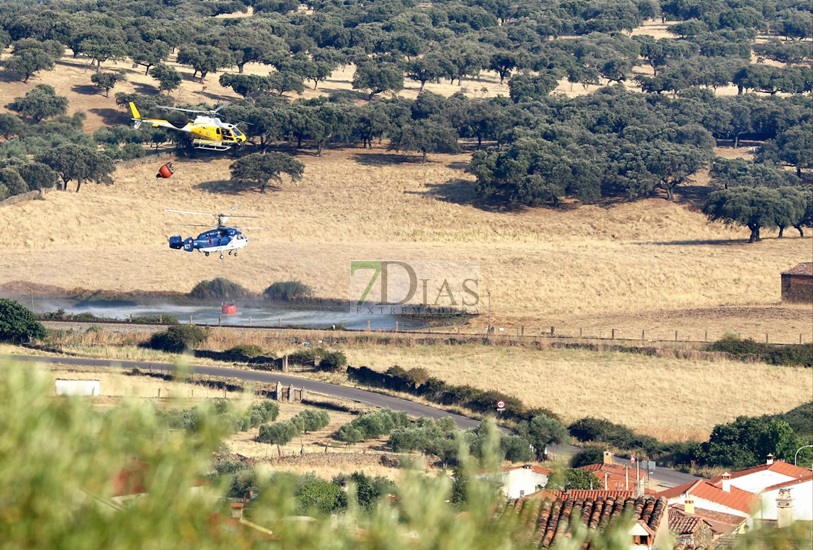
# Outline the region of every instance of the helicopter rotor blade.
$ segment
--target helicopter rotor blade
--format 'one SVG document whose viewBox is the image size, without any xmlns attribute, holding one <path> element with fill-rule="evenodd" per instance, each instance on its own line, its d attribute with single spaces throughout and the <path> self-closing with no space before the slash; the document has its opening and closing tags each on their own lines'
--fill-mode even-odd
<svg viewBox="0 0 813 550">
<path fill-rule="evenodd" d="M 161 108 L 161 109 L 193 113 L 207 113 L 210 111 L 197 110 L 180 108 L 168 106 L 158 105 L 156 105 L 157 108 Z"/>
<path fill-rule="evenodd" d="M 216 216 L 216 214 L 200 212 L 189 211 L 175 210 L 165 209 L 164 212 L 176 213 L 193 215 L 197 215 Z"/>
</svg>

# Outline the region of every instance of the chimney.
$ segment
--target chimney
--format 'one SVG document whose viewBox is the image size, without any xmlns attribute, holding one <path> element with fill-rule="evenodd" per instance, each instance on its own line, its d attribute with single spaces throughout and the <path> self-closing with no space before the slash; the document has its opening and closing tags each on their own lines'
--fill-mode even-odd
<svg viewBox="0 0 813 550">
<path fill-rule="evenodd" d="M 777 527 L 781 528 L 792 524 L 794 520 L 793 515 L 793 505 L 790 493 L 790 489 L 786 488 L 784 489 L 780 489 L 776 500 L 777 508 Z"/>
<path fill-rule="evenodd" d="M 603 463 L 606 464 L 612 464 L 614 463 L 613 458 L 613 453 L 608 450 L 605 450 L 603 456 Z"/>
<path fill-rule="evenodd" d="M 685 514 L 689 515 L 693 515 L 695 513 L 694 506 L 694 500 L 693 496 L 686 495 L 684 502 L 684 510 Z"/>
<path fill-rule="evenodd" d="M 727 492 L 731 492 L 731 488 L 730 477 L 731 479 L 730 473 L 726 472 L 722 474 L 722 480 L 721 487 L 723 491 Z"/>
<path fill-rule="evenodd" d="M 774 455 L 772 454 L 768 454 L 766 464 L 768 465 L 772 465 L 774 462 Z"/>
</svg>

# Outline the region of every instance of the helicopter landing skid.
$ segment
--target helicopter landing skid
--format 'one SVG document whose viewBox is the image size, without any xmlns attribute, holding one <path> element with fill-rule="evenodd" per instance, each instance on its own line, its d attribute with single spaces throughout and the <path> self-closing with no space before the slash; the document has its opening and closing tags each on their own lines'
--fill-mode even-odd
<svg viewBox="0 0 813 550">
<path fill-rule="evenodd" d="M 226 145 L 222 143 L 204 140 L 194 140 L 193 143 L 194 147 L 198 149 L 217 151 L 227 151 L 231 149 L 231 145 Z"/>
</svg>

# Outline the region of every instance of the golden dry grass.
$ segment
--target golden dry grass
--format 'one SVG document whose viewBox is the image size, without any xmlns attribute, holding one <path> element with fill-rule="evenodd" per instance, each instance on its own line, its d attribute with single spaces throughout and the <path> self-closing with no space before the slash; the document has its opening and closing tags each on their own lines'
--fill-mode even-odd
<svg viewBox="0 0 813 550">
<path fill-rule="evenodd" d="M 405 369 L 421 367 L 451 384 L 467 384 L 477 388 L 498 390 L 517 397 L 528 406 L 548 408 L 570 422 L 586 416 L 605 418 L 665 441 L 707 438 L 714 425 L 732 420 L 740 415 L 759 415 L 783 412 L 810 400 L 813 393 L 813 379 L 810 369 L 780 367 L 723 360 L 712 361 L 643 356 L 629 353 L 555 349 L 537 350 L 525 348 L 465 345 L 448 347 L 422 346 L 399 348 L 380 346 L 346 349 L 349 362 L 382 371 L 396 364 Z"/>
</svg>

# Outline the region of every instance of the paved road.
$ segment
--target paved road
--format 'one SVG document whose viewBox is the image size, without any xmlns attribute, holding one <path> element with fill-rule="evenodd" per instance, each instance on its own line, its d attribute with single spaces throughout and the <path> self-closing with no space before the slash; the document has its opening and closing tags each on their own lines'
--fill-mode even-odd
<svg viewBox="0 0 813 550">
<path fill-rule="evenodd" d="M 479 425 L 481 421 L 408 400 L 358 388 L 328 383 L 280 373 L 210 366 L 189 366 L 190 371 L 195 374 L 239 379 L 243 381 L 270 384 L 294 385 L 307 390 L 371 405 L 405 412 L 411 416 L 437 418 L 451 417 L 461 429 L 470 429 Z M 67 357 L 12 355 L 12 359 L 19 361 L 105 368 L 121 368 L 173 372 L 176 366 L 171 363 Z M 665 486 L 674 486 L 700 479 L 691 475 L 664 468 L 657 468 L 652 479 Z M 578 447 L 567 445 L 551 447 L 553 452 L 560 455 L 571 456 L 579 451 Z M 630 465 L 629 460 L 614 456 L 615 464 Z"/>
</svg>

